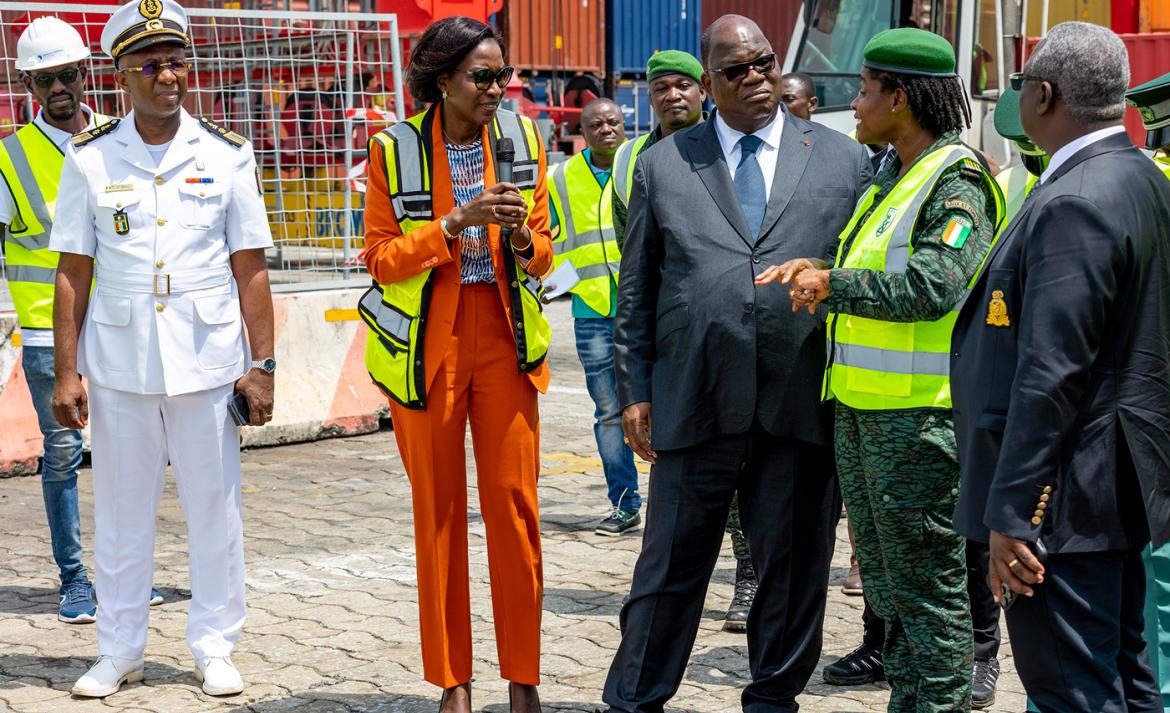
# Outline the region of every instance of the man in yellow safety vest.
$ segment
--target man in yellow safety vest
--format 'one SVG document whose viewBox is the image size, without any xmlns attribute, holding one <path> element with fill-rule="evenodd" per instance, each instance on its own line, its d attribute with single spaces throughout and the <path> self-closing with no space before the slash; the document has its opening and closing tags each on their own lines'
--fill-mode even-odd
<svg viewBox="0 0 1170 713">
<path fill-rule="evenodd" d="M 0 223 L 4 225 L 5 275 L 21 328 L 22 364 L 43 436 L 42 484 L 54 558 L 59 568 L 60 581 L 58 619 L 68 623 L 93 623 L 96 617 L 96 602 L 82 557 L 76 478 L 82 458 L 82 432 L 62 426 L 53 415 L 50 401 L 54 387 L 54 341 L 52 328 L 54 285 L 58 256 L 48 248 L 67 141 L 75 134 L 108 121 L 81 102 L 89 49 L 75 28 L 54 16 L 34 19 L 18 39 L 15 65 L 22 83 L 40 106 L 32 122 L 0 141 L 0 172 L 6 185 L 0 188 Z M 162 602 L 156 589 L 151 595 L 153 604 Z"/>
<path fill-rule="evenodd" d="M 553 237 L 554 269 L 573 270 L 572 305 L 577 351 L 585 372 L 586 385 L 595 406 L 594 432 L 603 466 L 611 508 L 610 514 L 595 527 L 596 534 L 617 537 L 641 525 L 641 500 L 632 449 L 624 442 L 614 368 L 613 333 L 620 254 L 613 227 L 614 156 L 625 140 L 624 121 L 620 108 L 611 100 L 602 98 L 590 102 L 582 112 L 581 126 L 588 148 L 550 170 L 548 180 Z"/>
</svg>

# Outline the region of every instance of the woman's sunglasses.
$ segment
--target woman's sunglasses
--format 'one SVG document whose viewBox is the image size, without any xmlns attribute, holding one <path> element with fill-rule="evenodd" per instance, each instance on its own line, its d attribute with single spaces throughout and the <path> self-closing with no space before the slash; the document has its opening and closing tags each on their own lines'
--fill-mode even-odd
<svg viewBox="0 0 1170 713">
<path fill-rule="evenodd" d="M 510 81 L 516 68 L 507 65 L 497 72 L 484 68 L 466 71 L 465 72 L 472 80 L 477 88 L 482 91 L 489 90 L 493 82 L 500 88 L 505 88 Z"/>
</svg>

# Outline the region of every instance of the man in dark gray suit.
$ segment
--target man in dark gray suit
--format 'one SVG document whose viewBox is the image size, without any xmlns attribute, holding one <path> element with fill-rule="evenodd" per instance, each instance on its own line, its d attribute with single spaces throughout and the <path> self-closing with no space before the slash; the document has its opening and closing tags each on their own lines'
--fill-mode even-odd
<svg viewBox="0 0 1170 713">
<path fill-rule="evenodd" d="M 1018 674 L 1032 700 L 1044 713 L 1162 713 L 1141 634 L 1145 582 L 1140 550 L 1152 538 L 1156 546 L 1170 539 L 1170 326 L 1170 183 L 1131 143 L 1121 125 L 1129 74 L 1126 47 L 1109 29 L 1083 23 L 1063 23 L 1053 28 L 1012 83 L 1019 92 L 1020 121 L 1029 138 L 1052 159 L 989 257 L 988 266 L 962 310 L 953 334 L 952 388 L 962 479 L 954 524 L 959 534 L 990 544 L 991 589 L 1000 597 L 1002 582 L 1012 590 L 1006 615 Z"/>
<path fill-rule="evenodd" d="M 831 415 L 819 399 L 825 354 L 824 316 L 792 311 L 786 292 L 754 287 L 753 278 L 768 265 L 806 254 L 830 256 L 872 171 L 864 148 L 843 135 L 794 116 L 781 109 L 778 60 L 761 30 L 747 18 L 731 15 L 716 20 L 703 34 L 704 86 L 718 108 L 709 121 L 663 140 L 638 157 L 621 271 L 615 340 L 619 396 L 624 407 L 623 427 L 636 453 L 654 464 L 643 547 L 621 617 L 623 637 L 605 685 L 604 698 L 614 712 L 660 712 L 680 685 L 697 630 L 733 492 L 739 490 L 742 522 L 760 582 L 747 623 L 751 683 L 742 694 L 744 711 L 791 711 L 818 662 L 829 566 L 840 507 L 833 465 Z"/>
</svg>

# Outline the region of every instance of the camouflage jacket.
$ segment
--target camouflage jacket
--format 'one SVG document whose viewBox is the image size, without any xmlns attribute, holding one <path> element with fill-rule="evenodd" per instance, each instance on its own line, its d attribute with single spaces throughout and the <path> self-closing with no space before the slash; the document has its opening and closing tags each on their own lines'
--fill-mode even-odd
<svg viewBox="0 0 1170 713">
<path fill-rule="evenodd" d="M 892 322 L 936 321 L 950 312 L 962 297 L 990 249 L 994 237 L 997 221 L 995 197 L 980 175 L 964 165 L 955 165 L 944 172 L 918 217 L 912 237 L 912 251 L 906 270 L 900 273 L 848 268 L 833 268 L 830 273 L 830 293 L 824 304 L 833 312 Z M 974 225 L 971 235 L 958 249 L 944 245 L 942 237 L 950 219 L 963 216 Z M 879 190 L 871 212 L 897 183 L 902 164 L 896 156 L 874 177 Z M 960 142 L 958 132 L 948 132 L 923 151 L 923 156 L 938 148 Z M 864 218 L 841 246 L 842 250 L 848 251 Z M 832 263 L 837 255 L 835 250 L 828 260 Z"/>
</svg>

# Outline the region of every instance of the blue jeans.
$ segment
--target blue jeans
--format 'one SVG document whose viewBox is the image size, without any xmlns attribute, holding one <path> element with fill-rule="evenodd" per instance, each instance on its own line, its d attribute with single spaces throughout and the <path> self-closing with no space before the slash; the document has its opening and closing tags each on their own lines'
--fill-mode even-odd
<svg viewBox="0 0 1170 713">
<path fill-rule="evenodd" d="M 43 437 L 44 451 L 41 468 L 43 493 L 52 544 L 53 556 L 59 568 L 62 586 L 77 580 L 87 580 L 87 572 L 82 560 L 77 483 L 78 469 L 82 460 L 82 436 L 80 430 L 66 428 L 59 424 L 53 414 L 51 406 L 52 393 L 55 385 L 53 348 L 24 346 L 23 351 L 23 367 Z"/>
<path fill-rule="evenodd" d="M 584 369 L 587 389 L 595 405 L 595 418 L 594 431 L 608 488 L 608 497 L 614 507 L 630 512 L 639 512 L 642 502 L 638 489 L 638 475 L 634 465 L 633 452 L 625 443 L 621 423 L 621 408 L 617 393 L 613 343 L 614 320 L 610 318 L 579 318 L 574 320 L 577 352 Z"/>
</svg>

